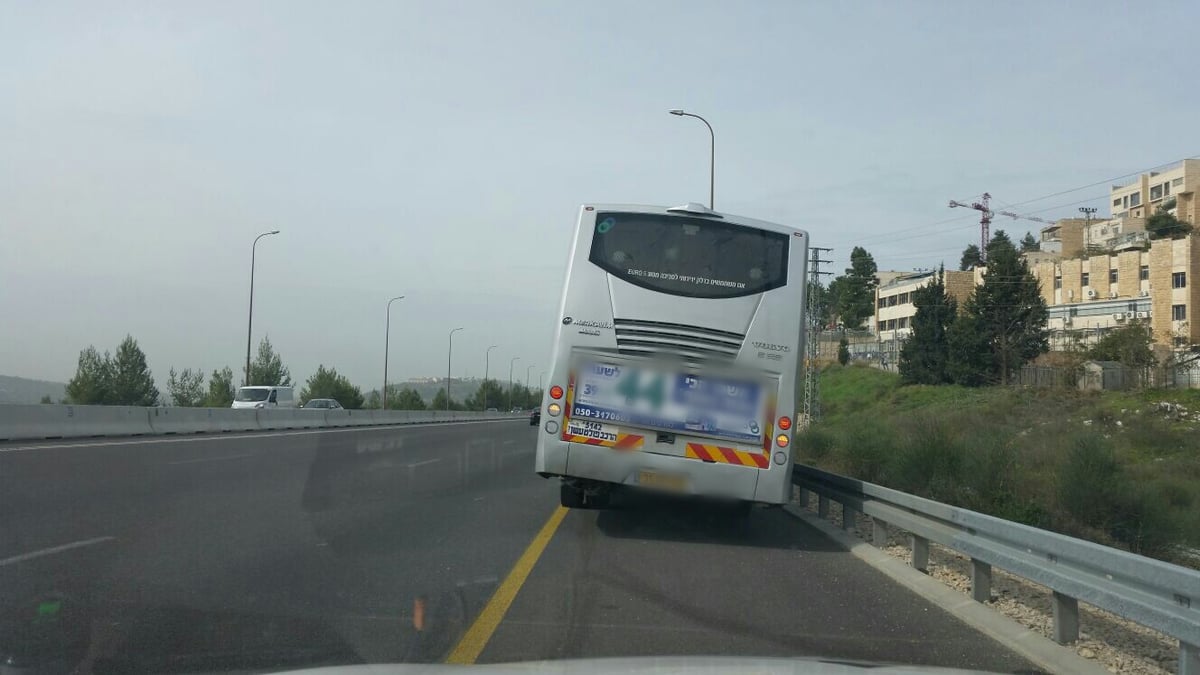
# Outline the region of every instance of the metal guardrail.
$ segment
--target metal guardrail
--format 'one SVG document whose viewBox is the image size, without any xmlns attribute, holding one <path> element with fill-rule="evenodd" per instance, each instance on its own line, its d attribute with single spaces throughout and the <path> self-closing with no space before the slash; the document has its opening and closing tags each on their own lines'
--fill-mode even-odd
<svg viewBox="0 0 1200 675">
<path fill-rule="evenodd" d="M 843 528 L 849 530 L 859 512 L 871 518 L 873 544 L 886 546 L 889 525 L 905 531 L 910 535 L 912 567 L 927 572 L 930 541 L 970 556 L 972 597 L 981 603 L 991 598 L 992 566 L 1050 588 L 1053 594 L 1054 640 L 1065 645 L 1079 638 L 1079 601 L 1083 602 L 1161 632 L 1180 641 L 1179 674 L 1200 675 L 1200 572 L 1116 549 L 1005 520 L 798 464 L 793 470 L 793 483 L 800 488 L 800 505 L 807 506 L 810 492 L 818 495 L 818 516 L 828 517 L 830 500 L 843 505 Z"/>
</svg>

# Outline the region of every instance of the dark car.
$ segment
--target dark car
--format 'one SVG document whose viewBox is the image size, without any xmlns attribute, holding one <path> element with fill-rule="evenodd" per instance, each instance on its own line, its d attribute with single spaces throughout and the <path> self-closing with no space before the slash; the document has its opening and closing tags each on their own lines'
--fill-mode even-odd
<svg viewBox="0 0 1200 675">
<path fill-rule="evenodd" d="M 316 409 L 331 410 L 342 409 L 342 406 L 335 399 L 311 399 L 302 406 L 305 409 Z"/>
<path fill-rule="evenodd" d="M 531 411 L 529 419 L 531 426 L 537 426 L 540 422 L 540 409 L 535 409 Z"/>
</svg>

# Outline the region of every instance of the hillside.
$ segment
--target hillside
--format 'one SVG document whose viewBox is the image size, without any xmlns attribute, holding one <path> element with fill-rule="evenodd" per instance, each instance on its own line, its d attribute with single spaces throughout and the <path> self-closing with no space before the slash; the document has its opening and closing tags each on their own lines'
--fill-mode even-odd
<svg viewBox="0 0 1200 675">
<path fill-rule="evenodd" d="M 1179 562 L 1181 545 L 1200 547 L 1200 390 L 1087 393 L 1062 389 L 968 388 L 953 386 L 901 386 L 897 375 L 870 368 L 830 366 L 821 375 L 822 419 L 799 438 L 799 461 L 942 501 Z"/>
<path fill-rule="evenodd" d="M 0 404 L 20 404 L 39 403 L 44 396 L 49 396 L 56 403 L 61 401 L 65 396 L 65 384 L 10 376 L 0 375 Z"/>
</svg>

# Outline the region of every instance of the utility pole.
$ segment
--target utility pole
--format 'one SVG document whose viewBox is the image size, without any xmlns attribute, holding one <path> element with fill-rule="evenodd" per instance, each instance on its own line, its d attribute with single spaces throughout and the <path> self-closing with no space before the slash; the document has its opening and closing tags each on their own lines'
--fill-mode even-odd
<svg viewBox="0 0 1200 675">
<path fill-rule="evenodd" d="M 1094 213 L 1096 213 L 1098 209 L 1095 207 L 1080 207 L 1078 211 L 1085 214 L 1085 220 L 1084 239 L 1085 243 L 1084 248 L 1085 256 L 1091 254 L 1090 237 L 1090 223 Z"/>
<path fill-rule="evenodd" d="M 831 252 L 832 248 L 810 247 L 811 254 L 806 302 L 807 338 L 804 357 L 805 361 L 805 372 L 803 411 L 804 427 L 811 425 L 820 416 L 819 397 L 819 370 L 817 364 L 819 353 L 819 339 L 822 326 L 820 321 L 821 307 L 817 293 L 811 292 L 815 287 L 820 286 L 822 275 L 832 275 L 832 272 L 821 272 L 820 264 L 832 264 L 831 260 L 823 260 L 820 254 Z"/>
</svg>

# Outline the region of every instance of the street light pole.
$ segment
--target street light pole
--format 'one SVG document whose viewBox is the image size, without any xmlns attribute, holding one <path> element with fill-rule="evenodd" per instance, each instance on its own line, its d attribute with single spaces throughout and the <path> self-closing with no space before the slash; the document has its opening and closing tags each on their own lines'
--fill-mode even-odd
<svg viewBox="0 0 1200 675">
<path fill-rule="evenodd" d="M 485 376 L 482 387 L 483 391 L 483 397 L 482 410 L 486 412 L 487 406 L 487 395 L 488 391 L 487 388 L 488 376 L 490 361 L 490 351 L 498 346 L 496 345 L 490 345 L 485 352 Z"/>
<path fill-rule="evenodd" d="M 539 375 L 539 392 L 544 391 L 544 385 L 543 381 L 545 373 L 545 371 L 541 371 Z"/>
<path fill-rule="evenodd" d="M 383 388 L 381 394 L 381 405 L 382 409 L 386 410 L 388 406 L 387 392 L 388 380 L 388 365 L 390 341 L 390 308 L 392 303 L 398 300 L 402 300 L 405 296 L 401 295 L 393 298 L 388 301 L 386 311 L 385 344 L 385 361 L 383 375 Z"/>
<path fill-rule="evenodd" d="M 453 334 L 464 329 L 460 327 L 451 330 L 449 334 L 448 360 L 447 369 L 446 392 L 446 410 L 450 411 L 450 388 L 451 368 L 452 346 Z"/>
<path fill-rule="evenodd" d="M 512 408 L 512 399 L 513 377 L 513 367 L 516 361 L 520 359 L 520 357 L 513 357 L 510 361 L 510 369 L 508 397 L 508 406 L 511 411 Z"/>
<path fill-rule="evenodd" d="M 536 367 L 533 363 L 527 367 L 527 374 L 526 381 L 525 385 L 528 392 L 529 386 L 529 382 L 531 370 Z"/>
<path fill-rule="evenodd" d="M 710 132 L 710 209 L 714 209 L 715 173 L 715 134 L 712 127 L 705 118 L 695 114 L 686 112 L 681 109 L 673 109 L 668 112 L 673 115 L 682 116 L 693 117 L 703 122 Z"/>
<path fill-rule="evenodd" d="M 252 256 L 248 328 L 246 355 L 246 361 L 244 382 L 244 386 L 250 386 L 250 369 L 251 347 L 254 289 L 256 249 L 258 241 L 264 237 L 278 234 L 280 230 L 275 230 L 260 234 L 254 240 L 252 247 Z"/>
</svg>

